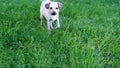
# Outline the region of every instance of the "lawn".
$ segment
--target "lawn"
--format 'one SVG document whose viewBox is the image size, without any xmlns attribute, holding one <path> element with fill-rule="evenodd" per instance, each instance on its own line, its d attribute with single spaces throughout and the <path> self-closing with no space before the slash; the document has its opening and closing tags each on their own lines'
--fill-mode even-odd
<svg viewBox="0 0 120 68">
<path fill-rule="evenodd" d="M 120 0 L 53 0 L 56 1 L 60 1 L 63 5 L 63 6 L 60 12 L 60 18 L 61 28 L 59 29 L 52 29 L 50 34 L 47 29 L 46 24 L 46 20 L 44 19 L 42 27 L 40 24 L 39 14 L 39 8 L 41 1 L 42 0 L 0 0 L 0 68 L 120 68 Z"/>
</svg>

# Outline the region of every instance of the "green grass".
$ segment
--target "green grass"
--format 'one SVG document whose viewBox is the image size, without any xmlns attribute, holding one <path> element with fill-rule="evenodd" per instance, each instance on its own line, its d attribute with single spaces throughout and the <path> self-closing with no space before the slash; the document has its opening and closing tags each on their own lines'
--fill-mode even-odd
<svg viewBox="0 0 120 68">
<path fill-rule="evenodd" d="M 40 0 L 0 0 L 0 68 L 120 68 L 120 1 L 118 0 L 55 0 L 63 3 L 63 7 L 60 12 L 60 18 L 61 28 L 59 29 L 53 29 L 49 35 L 49 33 L 46 26 L 46 21 L 44 20 L 43 26 L 40 26 L 39 13 L 39 6 L 41 2 Z"/>
</svg>

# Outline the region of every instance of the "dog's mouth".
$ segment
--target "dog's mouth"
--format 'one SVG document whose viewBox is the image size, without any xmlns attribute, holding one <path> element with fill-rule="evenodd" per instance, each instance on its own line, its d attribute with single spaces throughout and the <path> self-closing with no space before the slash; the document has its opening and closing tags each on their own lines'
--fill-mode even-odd
<svg viewBox="0 0 120 68">
<path fill-rule="evenodd" d="M 56 15 L 58 13 L 54 12 L 52 13 L 50 14 L 52 15 Z"/>
</svg>

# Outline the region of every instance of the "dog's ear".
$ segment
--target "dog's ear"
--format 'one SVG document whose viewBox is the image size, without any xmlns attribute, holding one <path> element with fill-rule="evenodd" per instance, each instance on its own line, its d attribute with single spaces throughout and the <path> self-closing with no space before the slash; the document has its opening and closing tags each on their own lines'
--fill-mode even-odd
<svg viewBox="0 0 120 68">
<path fill-rule="evenodd" d="M 59 9 L 62 8 L 63 4 L 62 6 L 62 3 L 58 2 L 58 7 Z"/>
<path fill-rule="evenodd" d="M 49 9 L 50 3 L 46 3 L 48 4 L 45 4 L 45 8 L 48 9 Z"/>
</svg>

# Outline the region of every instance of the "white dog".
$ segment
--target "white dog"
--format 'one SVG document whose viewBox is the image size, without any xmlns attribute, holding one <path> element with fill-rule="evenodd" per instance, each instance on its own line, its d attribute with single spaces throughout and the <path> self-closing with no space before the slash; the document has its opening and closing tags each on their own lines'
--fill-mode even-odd
<svg viewBox="0 0 120 68">
<path fill-rule="evenodd" d="M 58 2 L 54 2 L 50 0 L 43 0 L 40 7 L 40 14 L 41 24 L 42 26 L 42 21 L 43 15 L 45 17 L 47 21 L 47 26 L 49 31 L 52 27 L 53 29 L 52 22 L 56 21 L 57 27 L 55 28 L 60 28 L 59 17 L 59 11 L 62 6 L 62 4 Z"/>
</svg>

